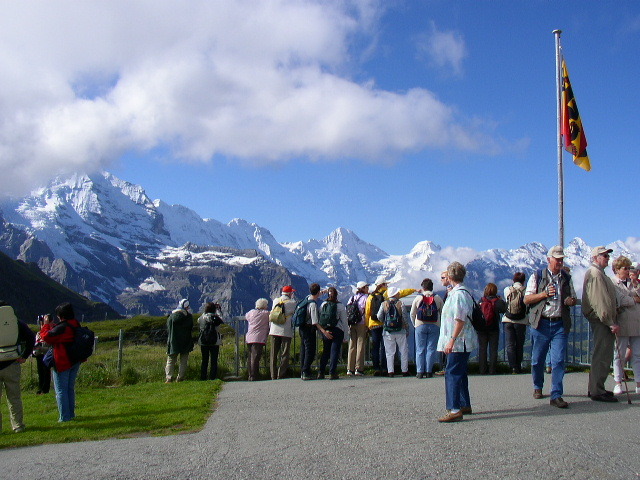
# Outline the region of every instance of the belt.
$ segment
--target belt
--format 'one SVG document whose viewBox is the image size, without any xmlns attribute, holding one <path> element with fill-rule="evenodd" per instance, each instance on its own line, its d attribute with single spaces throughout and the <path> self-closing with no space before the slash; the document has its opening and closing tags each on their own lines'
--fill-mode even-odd
<svg viewBox="0 0 640 480">
<path fill-rule="evenodd" d="M 551 321 L 561 321 L 562 319 L 562 317 L 551 317 L 541 316 L 542 319 L 545 319 Z"/>
</svg>

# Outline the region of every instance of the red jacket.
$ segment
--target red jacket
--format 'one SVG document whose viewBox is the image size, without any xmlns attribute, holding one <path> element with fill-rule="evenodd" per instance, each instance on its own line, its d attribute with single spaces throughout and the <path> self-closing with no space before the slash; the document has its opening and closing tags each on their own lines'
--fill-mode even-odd
<svg viewBox="0 0 640 480">
<path fill-rule="evenodd" d="M 53 352 L 56 371 L 61 372 L 68 370 L 73 366 L 69 358 L 67 350 L 67 345 L 73 342 L 75 334 L 75 328 L 80 326 L 79 321 L 72 319 L 53 324 L 44 324 L 41 329 L 40 336 L 43 341 L 53 346 Z"/>
</svg>

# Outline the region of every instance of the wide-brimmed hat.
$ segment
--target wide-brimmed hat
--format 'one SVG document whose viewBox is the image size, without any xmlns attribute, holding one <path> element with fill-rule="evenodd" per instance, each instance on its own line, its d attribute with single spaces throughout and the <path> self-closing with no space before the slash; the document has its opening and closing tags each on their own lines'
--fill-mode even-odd
<svg viewBox="0 0 640 480">
<path fill-rule="evenodd" d="M 390 298 L 398 294 L 399 293 L 399 289 L 396 287 L 389 287 L 387 290 L 387 296 Z"/>
<path fill-rule="evenodd" d="M 178 306 L 181 309 L 188 309 L 190 306 L 190 302 L 187 300 L 189 299 L 181 299 Z"/>
</svg>

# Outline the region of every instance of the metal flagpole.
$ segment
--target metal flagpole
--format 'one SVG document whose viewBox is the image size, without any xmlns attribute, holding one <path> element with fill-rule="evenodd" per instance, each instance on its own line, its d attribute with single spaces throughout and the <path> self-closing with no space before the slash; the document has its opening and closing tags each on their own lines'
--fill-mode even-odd
<svg viewBox="0 0 640 480">
<path fill-rule="evenodd" d="M 562 124 L 562 105 L 561 107 L 562 91 L 561 52 L 560 41 L 561 30 L 557 29 L 552 32 L 555 36 L 556 58 L 556 85 L 557 107 L 557 153 L 558 185 L 558 218 L 559 240 L 559 245 L 564 247 L 564 202 L 563 167 L 562 138 L 561 132 Z"/>
</svg>

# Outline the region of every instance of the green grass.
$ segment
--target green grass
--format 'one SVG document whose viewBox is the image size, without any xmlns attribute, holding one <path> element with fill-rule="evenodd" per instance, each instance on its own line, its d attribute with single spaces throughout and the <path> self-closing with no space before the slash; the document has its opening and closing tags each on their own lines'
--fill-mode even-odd
<svg viewBox="0 0 640 480">
<path fill-rule="evenodd" d="M 31 391 L 23 391 L 24 420 L 27 431 L 15 435 L 11 431 L 6 401 L 2 401 L 3 428 L 0 437 L 0 448 L 19 447 L 44 444 L 142 436 L 153 436 L 192 432 L 200 430 L 212 412 L 217 394 L 223 385 L 220 380 L 206 382 L 195 381 L 167 384 L 160 382 L 152 382 L 112 388 L 98 387 L 77 388 L 76 419 L 70 422 L 58 423 L 58 412 L 53 390 L 47 395 L 36 395 Z"/>
</svg>

